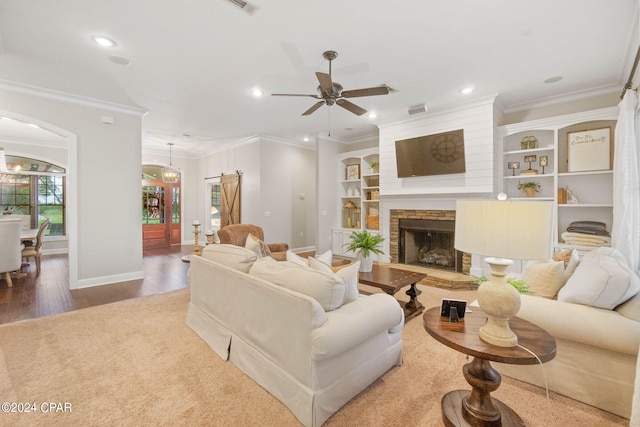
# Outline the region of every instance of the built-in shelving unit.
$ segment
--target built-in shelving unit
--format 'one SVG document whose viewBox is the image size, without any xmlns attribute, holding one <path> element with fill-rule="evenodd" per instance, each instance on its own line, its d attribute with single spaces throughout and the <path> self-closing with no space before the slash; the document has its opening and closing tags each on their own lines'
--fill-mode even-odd
<svg viewBox="0 0 640 427">
<path fill-rule="evenodd" d="M 377 149 L 368 149 L 341 154 L 338 159 L 339 163 L 338 171 L 339 175 L 339 196 L 338 205 L 340 224 L 332 229 L 332 253 L 353 256 L 353 253 L 345 253 L 344 245 L 348 243 L 351 232 L 366 229 L 373 233 L 379 232 L 380 226 L 379 183 L 379 174 L 378 170 L 379 156 Z"/>
<path fill-rule="evenodd" d="M 557 247 L 566 248 L 574 247 L 564 243 L 561 235 L 573 221 L 596 221 L 605 223 L 609 232 L 613 221 L 613 201 L 612 194 L 614 173 L 612 169 L 572 172 L 568 171 L 568 133 L 611 127 L 611 166 L 613 160 L 614 130 L 619 110 L 615 107 L 580 113 L 502 126 L 499 130 L 502 156 L 502 164 L 498 166 L 501 172 L 500 191 L 506 193 L 510 200 L 549 200 L 554 202 L 556 230 L 555 236 Z M 518 189 L 518 184 L 531 181 L 537 182 L 541 187 L 539 192 L 532 198 L 525 197 L 522 191 Z M 579 203 L 563 203 L 559 198 L 559 190 L 568 188 L 576 197 Z M 526 174 L 530 163 L 525 161 L 525 156 L 535 156 L 535 161 L 531 162 L 531 170 L 537 170 L 537 174 Z M 539 163 L 541 156 L 546 156 L 548 162 L 543 171 Z M 519 169 L 509 169 L 509 163 L 519 162 Z M 582 251 L 592 250 L 594 247 L 575 247 Z M 532 139 L 536 139 L 535 147 L 528 147 Z"/>
</svg>

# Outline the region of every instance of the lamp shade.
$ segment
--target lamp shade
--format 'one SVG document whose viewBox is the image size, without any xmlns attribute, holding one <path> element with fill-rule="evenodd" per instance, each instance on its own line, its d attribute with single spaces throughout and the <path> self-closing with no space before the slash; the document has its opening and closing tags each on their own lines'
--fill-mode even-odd
<svg viewBox="0 0 640 427">
<path fill-rule="evenodd" d="M 504 258 L 529 260 L 536 259 L 548 259 L 551 254 L 553 215 L 553 202 L 549 201 L 458 200 L 456 209 L 455 248 L 461 251 L 474 254 Z"/>
</svg>

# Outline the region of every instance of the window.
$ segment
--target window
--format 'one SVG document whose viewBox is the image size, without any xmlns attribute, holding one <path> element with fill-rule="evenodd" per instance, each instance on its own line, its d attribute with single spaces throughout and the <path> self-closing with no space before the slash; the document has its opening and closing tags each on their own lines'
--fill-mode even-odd
<svg viewBox="0 0 640 427">
<path fill-rule="evenodd" d="M 0 210 L 5 214 L 30 215 L 30 228 L 37 228 L 45 218 L 49 218 L 51 222 L 46 234 L 61 236 L 66 234 L 65 217 L 65 169 L 49 163 L 35 159 L 7 155 L 6 160 L 10 173 L 0 175 Z"/>
</svg>

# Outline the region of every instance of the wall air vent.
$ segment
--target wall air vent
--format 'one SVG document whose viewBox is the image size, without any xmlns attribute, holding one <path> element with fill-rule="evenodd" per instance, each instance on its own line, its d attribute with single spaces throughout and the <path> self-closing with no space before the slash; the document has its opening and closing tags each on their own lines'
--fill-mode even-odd
<svg viewBox="0 0 640 427">
<path fill-rule="evenodd" d="M 239 8 L 249 15 L 253 15 L 253 13 L 257 10 L 256 6 L 242 0 L 227 0 L 227 2 Z"/>
</svg>

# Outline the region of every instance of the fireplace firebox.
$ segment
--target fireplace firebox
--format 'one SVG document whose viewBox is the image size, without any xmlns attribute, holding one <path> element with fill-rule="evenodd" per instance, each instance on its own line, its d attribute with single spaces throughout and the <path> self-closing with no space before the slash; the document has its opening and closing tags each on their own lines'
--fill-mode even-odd
<svg viewBox="0 0 640 427">
<path fill-rule="evenodd" d="M 397 247 L 398 263 L 413 265 L 455 272 L 463 272 L 463 253 L 454 249 L 455 233 L 455 216 L 443 219 L 405 218 L 398 218 Z"/>
</svg>

